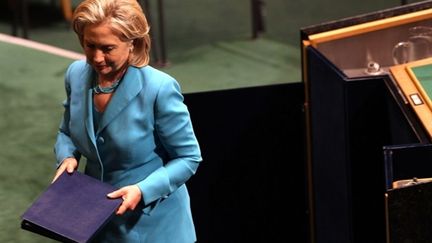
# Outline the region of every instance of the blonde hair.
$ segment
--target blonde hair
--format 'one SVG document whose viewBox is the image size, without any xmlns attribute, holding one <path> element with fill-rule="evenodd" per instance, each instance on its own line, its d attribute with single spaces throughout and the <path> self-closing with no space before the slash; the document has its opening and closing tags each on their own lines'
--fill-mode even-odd
<svg viewBox="0 0 432 243">
<path fill-rule="evenodd" d="M 81 45 L 83 45 L 83 34 L 85 26 L 92 24 L 99 24 L 105 22 L 107 22 L 111 24 L 113 31 L 121 33 L 120 38 L 125 41 L 132 41 L 133 45 L 133 49 L 129 59 L 129 64 L 138 67 L 146 66 L 150 60 L 150 55 L 149 55 L 151 43 L 149 33 L 150 28 L 142 9 L 137 0 L 85 0 L 78 5 L 74 12 L 72 19 L 72 26 L 80 41 Z"/>
</svg>

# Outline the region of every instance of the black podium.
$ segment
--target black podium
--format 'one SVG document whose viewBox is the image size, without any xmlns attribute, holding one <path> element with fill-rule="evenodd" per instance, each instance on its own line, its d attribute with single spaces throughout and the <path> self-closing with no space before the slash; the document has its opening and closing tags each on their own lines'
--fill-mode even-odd
<svg viewBox="0 0 432 243">
<path fill-rule="evenodd" d="M 404 243 L 408 242 L 419 243 L 430 243 L 432 238 L 432 231 L 430 230 L 432 225 L 432 203 L 430 199 L 432 196 L 432 182 L 428 182 L 426 183 L 421 183 L 395 190 L 391 190 L 386 193 L 387 231 L 387 243 Z"/>
<path fill-rule="evenodd" d="M 303 52 L 303 80 L 305 87 L 306 99 L 305 103 L 306 113 L 307 140 L 308 194 L 310 217 L 310 229 L 312 242 L 352 243 L 385 242 L 389 240 L 388 231 L 388 202 L 385 198 L 388 188 L 387 175 L 394 174 L 386 164 L 385 159 L 391 148 L 412 148 L 421 147 L 426 151 L 432 151 L 432 147 L 427 146 L 431 140 L 422 123 L 406 101 L 388 70 L 391 66 L 395 65 L 392 50 L 397 43 L 406 38 L 406 31 L 411 27 L 420 25 L 432 26 L 432 0 L 413 4 L 322 24 L 301 29 L 301 44 Z M 424 153 L 411 153 L 410 161 L 426 160 Z M 432 163 L 428 163 L 423 170 L 424 176 L 432 176 Z M 406 163 L 406 167 L 416 170 L 416 163 Z M 399 153 L 394 153 L 391 157 L 397 161 Z"/>
<path fill-rule="evenodd" d="M 432 181 L 430 167 L 432 155 L 432 145 L 428 144 L 420 145 L 415 144 L 411 145 L 393 145 L 384 147 L 384 158 L 386 186 L 385 201 L 386 229 L 387 243 L 403 243 L 407 242 L 424 243 L 429 243 L 432 239 L 432 231 L 430 230 L 432 226 Z"/>
</svg>

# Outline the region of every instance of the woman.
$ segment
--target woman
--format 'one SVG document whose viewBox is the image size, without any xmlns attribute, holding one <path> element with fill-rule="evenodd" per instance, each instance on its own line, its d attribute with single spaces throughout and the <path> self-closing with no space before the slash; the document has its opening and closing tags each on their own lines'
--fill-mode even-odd
<svg viewBox="0 0 432 243">
<path fill-rule="evenodd" d="M 71 173 L 78 168 L 80 157 L 86 157 L 85 173 L 115 186 L 120 189 L 108 194 L 112 198 L 123 198 L 123 202 L 117 211 L 117 215 L 97 236 L 94 242 L 161 242 L 190 243 L 196 241 L 195 231 L 190 210 L 189 197 L 185 183 L 196 171 L 201 159 L 199 146 L 194 134 L 188 111 L 184 103 L 178 83 L 170 76 L 149 66 L 149 52 L 150 46 L 149 27 L 141 8 L 136 0 L 84 0 L 75 10 L 72 21 L 73 27 L 78 36 L 86 56 L 86 61 L 77 61 L 71 64 L 65 75 L 65 86 L 67 98 L 64 104 L 65 110 L 55 146 L 55 151 L 58 168 L 54 180 L 65 171 Z"/>
</svg>

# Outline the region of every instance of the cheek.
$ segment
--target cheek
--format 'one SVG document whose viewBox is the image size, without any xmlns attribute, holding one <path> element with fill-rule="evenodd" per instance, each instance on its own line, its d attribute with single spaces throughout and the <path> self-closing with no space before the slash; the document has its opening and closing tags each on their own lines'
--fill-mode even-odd
<svg viewBox="0 0 432 243">
<path fill-rule="evenodd" d="M 121 65 L 128 61 L 129 57 L 129 52 L 124 52 L 119 55 L 113 56 L 107 56 L 105 61 L 115 63 L 119 65 Z"/>
</svg>

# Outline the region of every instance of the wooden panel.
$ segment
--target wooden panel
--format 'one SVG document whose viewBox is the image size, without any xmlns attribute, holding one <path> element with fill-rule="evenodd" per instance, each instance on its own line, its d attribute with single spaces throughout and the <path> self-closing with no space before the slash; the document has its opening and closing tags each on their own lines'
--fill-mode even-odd
<svg viewBox="0 0 432 243">
<path fill-rule="evenodd" d="M 350 26 L 344 28 L 336 29 L 325 32 L 314 34 L 309 36 L 309 41 L 310 39 L 312 45 L 316 47 L 320 43 L 348 37 L 382 29 L 398 26 L 405 24 L 428 19 L 432 18 L 432 8 L 424 10 L 407 14 L 378 20 L 361 24 Z"/>
<path fill-rule="evenodd" d="M 432 58 L 429 58 L 405 64 L 394 66 L 389 69 L 393 79 L 402 92 L 401 94 L 405 100 L 413 109 L 419 118 L 430 137 L 432 137 L 432 102 L 429 96 L 425 90 L 420 80 L 418 79 L 413 71 L 413 68 L 422 66 L 427 65 L 431 65 L 432 70 Z"/>
</svg>

